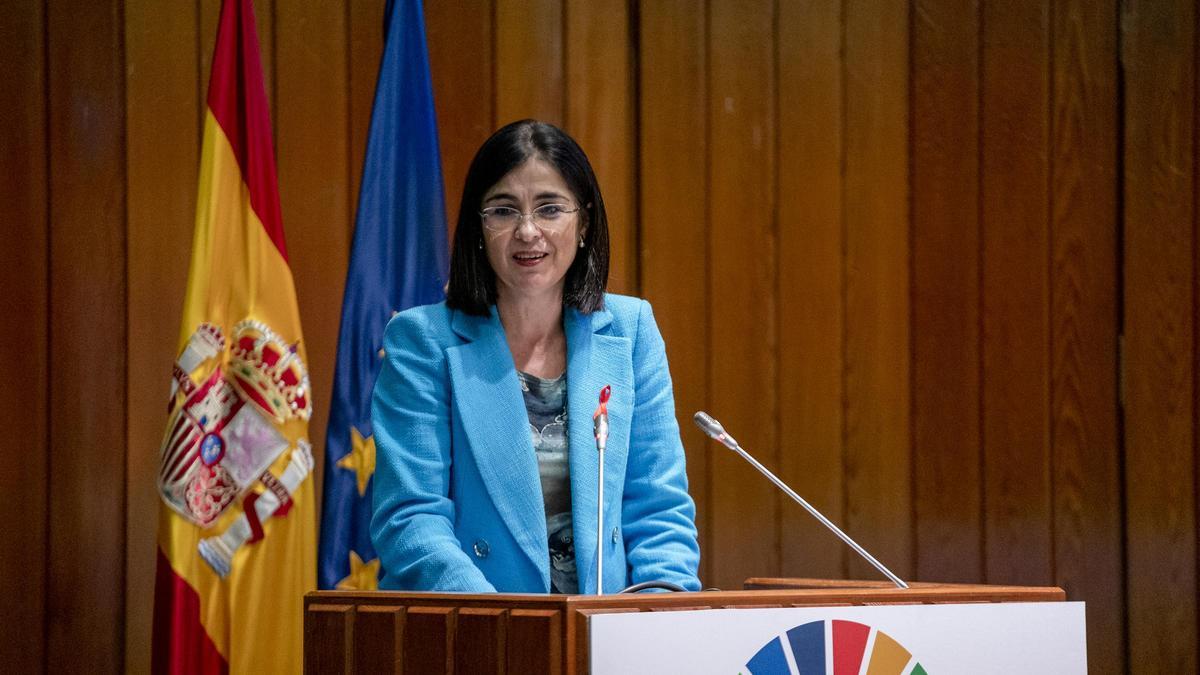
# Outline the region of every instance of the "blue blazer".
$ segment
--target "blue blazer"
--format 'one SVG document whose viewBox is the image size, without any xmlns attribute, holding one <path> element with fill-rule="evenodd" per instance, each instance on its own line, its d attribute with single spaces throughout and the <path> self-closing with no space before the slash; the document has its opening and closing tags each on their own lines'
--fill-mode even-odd
<svg viewBox="0 0 1200 675">
<path fill-rule="evenodd" d="M 374 389 L 372 423 L 377 452 L 371 537 L 383 563 L 381 588 L 432 591 L 547 593 L 550 587 L 546 517 L 526 408 L 504 332 L 494 308 L 486 318 L 449 310 L 444 303 L 414 308 L 394 316 L 385 333 L 386 359 Z M 611 385 L 610 434 L 605 455 L 604 593 L 613 593 L 633 583 L 660 579 L 699 591 L 697 536 L 664 345 L 647 301 L 608 294 L 604 309 L 587 315 L 568 308 L 563 315 L 567 344 L 569 462 L 577 571 L 580 593 L 595 593 L 598 457 L 590 423 L 602 386 Z"/>
</svg>

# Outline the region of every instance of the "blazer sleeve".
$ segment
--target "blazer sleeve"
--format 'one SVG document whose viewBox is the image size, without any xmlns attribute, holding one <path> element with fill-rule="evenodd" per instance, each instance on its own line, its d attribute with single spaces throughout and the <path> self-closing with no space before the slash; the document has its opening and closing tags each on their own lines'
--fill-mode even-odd
<svg viewBox="0 0 1200 675">
<path fill-rule="evenodd" d="M 453 528 L 456 507 L 449 497 L 451 458 L 451 419 L 448 371 L 444 350 L 433 339 L 427 318 L 417 313 L 402 313 L 389 323 L 384 337 L 386 360 L 377 379 L 373 394 L 372 423 L 377 455 L 370 534 L 385 571 L 384 586 L 394 589 L 463 592 L 492 592 L 496 591 L 462 548 Z"/>
<path fill-rule="evenodd" d="M 649 303 L 641 300 L 633 352 L 635 396 L 622 514 L 630 582 L 635 584 L 647 581 L 669 581 L 691 590 L 700 590 L 698 577 L 699 549 L 694 521 L 695 505 L 688 492 L 684 451 L 675 414 L 673 393 L 663 340 L 656 324 Z"/>
</svg>

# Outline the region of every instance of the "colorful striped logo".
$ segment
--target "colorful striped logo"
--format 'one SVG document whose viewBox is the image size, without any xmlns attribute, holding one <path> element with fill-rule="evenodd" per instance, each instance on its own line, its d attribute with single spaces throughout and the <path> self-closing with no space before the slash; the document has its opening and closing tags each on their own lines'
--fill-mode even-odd
<svg viewBox="0 0 1200 675">
<path fill-rule="evenodd" d="M 917 675 L 926 675 L 926 671 L 911 653 L 886 633 L 857 622 L 842 620 L 820 620 L 799 625 L 774 638 L 764 645 L 746 664 L 747 671 L 753 675 Z"/>
</svg>

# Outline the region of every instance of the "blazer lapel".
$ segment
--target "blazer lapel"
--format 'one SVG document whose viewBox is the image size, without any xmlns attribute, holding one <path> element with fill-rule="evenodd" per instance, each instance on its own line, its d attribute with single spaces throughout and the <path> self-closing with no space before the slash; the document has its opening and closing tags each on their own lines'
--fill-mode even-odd
<svg viewBox="0 0 1200 675">
<path fill-rule="evenodd" d="M 595 444 L 592 416 L 598 403 L 599 391 L 606 386 L 612 386 L 612 395 L 608 404 L 610 429 L 605 455 L 605 531 L 601 539 L 608 541 L 613 528 L 619 526 L 620 507 L 612 502 L 620 497 L 617 487 L 623 484 L 629 442 L 630 424 L 633 406 L 632 343 L 630 339 L 601 333 L 613 320 L 607 309 L 584 315 L 573 309 L 566 309 L 565 328 L 568 345 L 568 395 L 569 457 L 572 494 L 573 531 L 579 589 L 581 593 L 595 593 L 598 455 Z"/>
<path fill-rule="evenodd" d="M 539 473 L 529 428 L 528 418 L 511 354 L 497 315 L 493 310 L 488 318 L 472 317 L 455 311 L 451 327 L 468 342 L 446 349 L 456 410 L 466 433 L 472 455 L 491 499 L 508 528 L 525 553 L 545 577 L 545 584 L 549 588 L 547 535 Z"/>
</svg>

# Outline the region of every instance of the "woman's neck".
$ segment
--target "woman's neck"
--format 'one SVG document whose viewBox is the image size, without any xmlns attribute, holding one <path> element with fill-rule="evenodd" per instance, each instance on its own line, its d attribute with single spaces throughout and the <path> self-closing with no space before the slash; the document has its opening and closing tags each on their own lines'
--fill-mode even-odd
<svg viewBox="0 0 1200 675">
<path fill-rule="evenodd" d="M 497 300 L 497 309 L 515 365 L 517 369 L 543 378 L 553 378 L 558 376 L 566 369 L 566 342 L 563 327 L 563 309 L 561 298 L 518 301 L 507 300 L 502 293 Z"/>
</svg>

